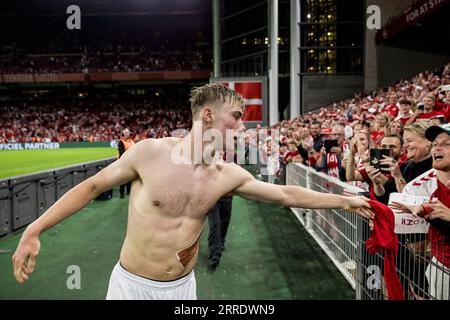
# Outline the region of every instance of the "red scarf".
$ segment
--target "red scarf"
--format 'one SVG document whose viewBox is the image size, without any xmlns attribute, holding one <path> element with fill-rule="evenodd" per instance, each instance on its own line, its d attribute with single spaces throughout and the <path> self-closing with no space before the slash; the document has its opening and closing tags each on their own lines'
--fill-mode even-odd
<svg viewBox="0 0 450 320">
<path fill-rule="evenodd" d="M 395 260 L 398 249 L 398 240 L 394 231 L 395 223 L 394 213 L 385 205 L 377 201 L 369 200 L 369 203 L 375 212 L 374 227 L 370 238 L 366 240 L 366 246 L 369 253 L 374 254 L 381 251 L 385 251 L 384 266 L 384 276 L 388 292 L 388 296 L 389 300 L 404 300 L 403 290 L 396 271 Z"/>
<path fill-rule="evenodd" d="M 339 178 L 339 164 L 338 155 L 335 153 L 328 153 L 326 154 L 327 158 L 326 157 L 327 165 L 327 175 L 337 178 Z"/>
</svg>

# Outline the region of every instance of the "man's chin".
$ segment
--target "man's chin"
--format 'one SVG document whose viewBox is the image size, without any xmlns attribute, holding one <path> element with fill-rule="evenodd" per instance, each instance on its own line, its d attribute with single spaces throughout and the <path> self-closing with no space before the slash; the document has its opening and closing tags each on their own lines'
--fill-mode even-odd
<svg viewBox="0 0 450 320">
<path fill-rule="evenodd" d="M 436 163 L 434 161 L 432 165 L 433 169 L 441 171 L 445 171 L 446 172 L 450 171 L 450 163 Z"/>
</svg>

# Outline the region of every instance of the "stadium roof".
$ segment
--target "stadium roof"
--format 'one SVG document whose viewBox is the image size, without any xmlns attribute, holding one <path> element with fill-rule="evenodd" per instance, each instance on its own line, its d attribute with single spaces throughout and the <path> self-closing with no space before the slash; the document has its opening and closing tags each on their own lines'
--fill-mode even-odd
<svg viewBox="0 0 450 320">
<path fill-rule="evenodd" d="M 57 15 L 66 14 L 67 7 L 74 4 L 78 5 L 81 9 L 82 13 L 93 15 L 97 14 L 102 16 L 109 15 L 127 15 L 131 14 L 138 15 L 173 14 L 192 14 L 209 11 L 210 6 L 208 0 L 197 0 L 193 1 L 179 0 L 79 0 L 75 1 L 71 0 L 8 0 L 4 1 L 0 1 L 0 16 Z"/>
</svg>

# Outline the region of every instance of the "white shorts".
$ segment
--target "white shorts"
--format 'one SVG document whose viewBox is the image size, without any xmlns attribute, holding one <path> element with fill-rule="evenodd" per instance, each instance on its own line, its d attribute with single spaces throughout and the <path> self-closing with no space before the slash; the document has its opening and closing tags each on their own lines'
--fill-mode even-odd
<svg viewBox="0 0 450 320">
<path fill-rule="evenodd" d="M 179 279 L 172 281 L 157 281 L 148 279 L 129 272 L 122 267 L 118 261 L 112 272 L 106 298 L 108 300 L 196 300 L 196 283 L 194 271 Z"/>
</svg>

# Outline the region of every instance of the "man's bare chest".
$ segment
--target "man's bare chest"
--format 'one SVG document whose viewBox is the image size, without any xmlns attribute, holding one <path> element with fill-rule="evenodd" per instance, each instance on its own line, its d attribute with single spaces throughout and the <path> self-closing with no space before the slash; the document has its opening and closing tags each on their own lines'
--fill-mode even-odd
<svg viewBox="0 0 450 320">
<path fill-rule="evenodd" d="M 148 170 L 148 173 L 141 174 L 142 186 L 145 190 L 147 201 L 149 205 L 165 214 L 176 217 L 183 215 L 198 216 L 204 215 L 224 193 L 227 186 L 222 176 L 216 170 L 210 169 L 199 168 L 195 170 L 188 166 L 167 166 L 165 165 L 156 170 Z"/>
</svg>

